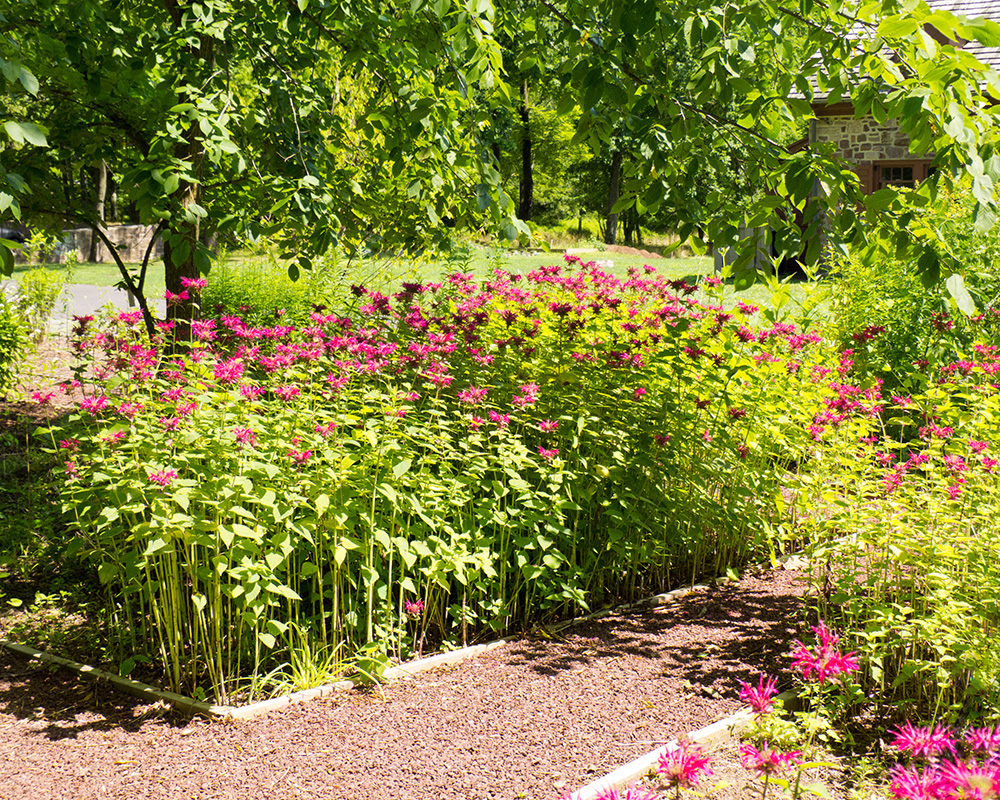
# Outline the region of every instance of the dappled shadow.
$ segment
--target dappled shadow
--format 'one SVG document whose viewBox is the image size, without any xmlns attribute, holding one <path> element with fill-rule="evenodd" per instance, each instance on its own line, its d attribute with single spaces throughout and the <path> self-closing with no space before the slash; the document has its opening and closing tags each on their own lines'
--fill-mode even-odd
<svg viewBox="0 0 1000 800">
<path fill-rule="evenodd" d="M 635 610 L 576 625 L 551 638 L 535 635 L 519 641 L 510 649 L 509 660 L 542 675 L 551 676 L 625 655 L 646 663 L 652 673 L 686 682 L 690 688 L 737 698 L 740 680 L 754 680 L 759 672 L 780 674 L 790 666 L 789 654 L 804 617 L 801 589 L 789 579 L 778 585 L 758 581 L 695 592 L 670 607 Z"/>
<path fill-rule="evenodd" d="M 39 735 L 52 740 L 70 739 L 87 730 L 108 731 L 114 729 L 136 732 L 153 717 L 167 725 L 183 727 L 191 718 L 161 704 L 152 704 L 115 689 L 105 682 L 84 679 L 63 668 L 22 657 L 0 648 L 0 714 L 7 714 L 32 723 L 31 729 Z"/>
</svg>

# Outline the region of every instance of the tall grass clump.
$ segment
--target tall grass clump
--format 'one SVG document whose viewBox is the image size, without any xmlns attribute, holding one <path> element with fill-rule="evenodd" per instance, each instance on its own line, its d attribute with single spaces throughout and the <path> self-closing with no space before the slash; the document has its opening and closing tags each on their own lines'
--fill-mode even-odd
<svg viewBox="0 0 1000 800">
<path fill-rule="evenodd" d="M 84 330 L 77 346 L 99 376 L 70 420 L 50 434 L 65 463 L 64 505 L 74 520 L 81 551 L 103 580 L 122 658 L 159 663 L 171 687 L 226 698 L 244 681 L 272 669 L 282 649 L 308 640 L 312 652 L 403 656 L 443 642 L 461 642 L 721 573 L 765 551 L 783 505 L 780 482 L 788 469 L 814 458 L 813 420 L 857 393 L 822 365 L 828 351 L 819 336 L 746 305 L 724 313 L 717 279 L 706 279 L 707 303 L 692 299 L 697 287 L 663 278 L 650 266 L 621 280 L 570 257 L 568 267 L 550 266 L 523 277 L 500 271 L 481 284 L 459 272 L 441 284 L 405 283 L 392 295 L 353 285 L 354 313 L 342 316 L 317 311 L 301 324 L 255 324 L 236 314 L 195 322 L 187 347 L 144 337 L 136 313 Z"/>
</svg>

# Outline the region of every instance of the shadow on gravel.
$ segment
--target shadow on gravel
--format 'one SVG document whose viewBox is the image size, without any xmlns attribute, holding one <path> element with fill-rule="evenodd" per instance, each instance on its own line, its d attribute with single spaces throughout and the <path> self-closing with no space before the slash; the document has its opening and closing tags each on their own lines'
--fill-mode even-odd
<svg viewBox="0 0 1000 800">
<path fill-rule="evenodd" d="M 86 730 L 106 731 L 114 729 L 136 732 L 152 718 L 158 718 L 173 727 L 184 727 L 190 718 L 158 704 L 152 705 L 103 684 L 77 678 L 65 670 L 49 665 L 24 659 L 0 649 L 0 712 L 34 723 L 33 728 L 38 734 L 52 740 L 71 739 Z"/>
<path fill-rule="evenodd" d="M 641 610 L 582 624 L 549 639 L 535 636 L 517 643 L 510 653 L 510 663 L 526 666 L 538 674 L 550 676 L 625 654 L 649 661 L 650 671 L 686 680 L 691 687 L 733 698 L 738 697 L 739 681 L 755 679 L 760 671 L 779 674 L 790 666 L 789 654 L 803 616 L 801 592 L 793 585 L 778 585 L 754 581 L 748 586 L 726 586 L 690 595 L 673 607 Z"/>
</svg>

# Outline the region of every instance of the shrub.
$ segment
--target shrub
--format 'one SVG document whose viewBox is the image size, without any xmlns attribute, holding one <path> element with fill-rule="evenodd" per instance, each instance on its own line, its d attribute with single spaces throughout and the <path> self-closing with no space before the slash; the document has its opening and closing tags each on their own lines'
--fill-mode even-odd
<svg viewBox="0 0 1000 800">
<path fill-rule="evenodd" d="M 15 381 L 17 367 L 24 354 L 26 342 L 26 335 L 22 319 L 4 294 L 0 291 L 0 392 L 6 392 L 12 387 Z"/>
<path fill-rule="evenodd" d="M 788 466 L 810 458 L 814 418 L 849 392 L 821 366 L 828 352 L 819 338 L 782 321 L 754 330 L 749 305 L 730 313 L 692 299 L 697 287 L 634 270 L 625 281 L 585 264 L 577 268 L 544 267 L 523 278 L 500 271 L 482 286 L 457 273 L 443 285 L 406 283 L 391 297 L 357 285 L 354 318 L 314 312 L 306 324 L 255 326 L 235 316 L 195 323 L 192 349 L 174 355 L 144 340 L 137 314 L 123 314 L 108 329 L 87 335 L 78 349 L 98 360 L 103 378 L 52 441 L 67 463 L 63 499 L 76 518 L 81 543 L 114 595 L 112 630 L 129 631 L 123 652 L 160 661 L 172 686 L 191 690 L 207 682 L 222 700 L 242 678 L 260 674 L 292 622 L 325 652 L 356 653 L 376 642 L 397 657 L 440 640 L 462 641 L 721 573 L 763 551 L 779 517 L 779 481 Z M 708 296 L 717 301 L 722 289 L 707 279 Z"/>
<path fill-rule="evenodd" d="M 208 315 L 237 314 L 250 323 L 265 323 L 281 317 L 287 322 L 306 323 L 314 305 L 327 305 L 343 288 L 343 276 L 338 270 L 335 257 L 318 260 L 313 270 L 293 281 L 274 256 L 267 253 L 253 256 L 243 261 L 221 260 L 212 268 L 211 279 L 202 297 L 203 310 Z"/>
<path fill-rule="evenodd" d="M 66 283 L 65 275 L 60 272 L 40 268 L 27 271 L 19 278 L 16 307 L 32 337 L 37 341 L 44 339 L 47 329 L 47 323 L 54 310 Z"/>
<path fill-rule="evenodd" d="M 1000 505 L 996 445 L 1000 438 L 1000 394 L 995 383 L 1000 361 L 996 345 L 980 344 L 965 359 L 942 366 L 914 385 L 927 384 L 922 391 L 882 398 L 869 418 L 857 418 L 825 441 L 830 456 L 800 483 L 808 548 L 822 613 L 855 633 L 855 644 L 867 668 L 866 692 L 876 693 L 884 714 L 971 716 L 1000 713 L 1000 664 L 995 645 L 1000 632 Z"/>
</svg>

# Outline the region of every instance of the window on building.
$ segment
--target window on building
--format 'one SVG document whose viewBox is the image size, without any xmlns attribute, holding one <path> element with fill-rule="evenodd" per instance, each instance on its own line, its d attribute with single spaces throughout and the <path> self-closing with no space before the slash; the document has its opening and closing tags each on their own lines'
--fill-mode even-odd
<svg viewBox="0 0 1000 800">
<path fill-rule="evenodd" d="M 929 160 L 915 160 L 911 161 L 895 161 L 877 162 L 874 166 L 874 184 L 873 189 L 877 190 L 892 186 L 906 187 L 913 188 L 934 172 Z"/>
</svg>

